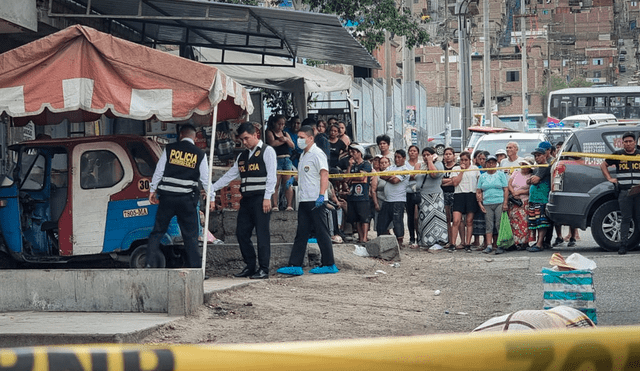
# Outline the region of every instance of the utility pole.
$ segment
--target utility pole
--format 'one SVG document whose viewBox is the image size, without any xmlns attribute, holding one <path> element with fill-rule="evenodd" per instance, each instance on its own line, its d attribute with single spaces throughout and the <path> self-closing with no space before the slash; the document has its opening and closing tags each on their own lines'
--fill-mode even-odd
<svg viewBox="0 0 640 371">
<path fill-rule="evenodd" d="M 385 38 L 384 48 L 385 58 L 385 69 L 386 91 L 386 107 L 385 128 L 386 133 L 388 129 L 388 123 L 393 121 L 393 106 L 392 99 L 394 87 L 394 81 L 392 73 L 391 54 L 391 37 L 389 32 L 385 30 L 384 32 Z M 377 136 L 382 133 L 376 133 Z"/>
<path fill-rule="evenodd" d="M 449 43 L 448 38 L 441 45 L 444 50 L 445 79 L 444 94 L 444 107 L 445 129 L 445 147 L 451 146 L 451 126 L 450 109 L 449 86 Z"/>
<path fill-rule="evenodd" d="M 459 80 L 460 98 L 462 143 L 466 143 L 468 129 L 471 125 L 473 117 L 472 112 L 471 85 L 470 57 L 468 36 L 469 36 L 471 16 L 478 14 L 477 5 L 477 0 L 457 0 L 454 13 L 458 18 L 458 28 L 459 60 Z"/>
<path fill-rule="evenodd" d="M 407 118 L 409 107 L 416 107 L 415 92 L 415 59 L 414 48 L 408 48 L 406 42 L 406 37 L 403 37 L 403 78 L 404 104 L 403 111 Z M 412 9 L 412 0 L 404 0 L 403 3 L 404 8 L 408 9 Z M 406 130 L 403 131 L 406 136 Z"/>
<path fill-rule="evenodd" d="M 483 17 L 484 39 L 483 72 L 484 91 L 485 121 L 484 125 L 493 127 L 493 121 L 491 111 L 492 110 L 491 103 L 491 96 L 490 79 L 491 75 L 490 64 L 490 46 L 489 23 L 489 0 L 483 0 Z"/>
<path fill-rule="evenodd" d="M 522 47 L 521 51 L 522 55 L 522 104 L 523 112 L 522 121 L 523 125 L 519 130 L 524 131 L 528 122 L 528 101 L 527 96 L 528 92 L 527 87 L 528 80 L 527 73 L 528 66 L 527 59 L 526 28 L 526 19 L 525 1 L 521 0 L 521 29 Z"/>
<path fill-rule="evenodd" d="M 550 22 L 547 26 L 547 78 L 546 85 L 547 94 L 547 98 L 549 97 L 550 91 L 551 69 L 550 60 L 551 62 L 550 53 L 550 40 L 551 28 L 552 26 Z M 546 115 L 549 115 L 548 111 Z"/>
</svg>

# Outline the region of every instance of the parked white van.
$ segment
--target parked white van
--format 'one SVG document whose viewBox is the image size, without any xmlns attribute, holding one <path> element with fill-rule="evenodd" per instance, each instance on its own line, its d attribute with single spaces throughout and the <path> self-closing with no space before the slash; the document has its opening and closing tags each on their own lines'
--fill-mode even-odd
<svg viewBox="0 0 640 371">
<path fill-rule="evenodd" d="M 589 114 L 569 116 L 561 120 L 561 125 L 559 126 L 564 126 L 566 128 L 583 128 L 594 124 L 603 123 L 619 122 L 615 115 L 611 114 L 598 113 L 596 114 Z"/>
</svg>

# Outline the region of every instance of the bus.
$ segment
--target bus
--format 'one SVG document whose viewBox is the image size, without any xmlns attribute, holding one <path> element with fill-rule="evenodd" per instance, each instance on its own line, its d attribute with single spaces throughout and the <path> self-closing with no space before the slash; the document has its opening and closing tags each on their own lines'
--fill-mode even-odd
<svg viewBox="0 0 640 371">
<path fill-rule="evenodd" d="M 607 113 L 615 115 L 619 120 L 632 119 L 640 119 L 640 86 L 599 86 L 597 87 L 573 88 L 562 89 L 550 92 L 547 110 L 547 126 L 554 126 L 568 116 L 599 113 Z"/>
</svg>

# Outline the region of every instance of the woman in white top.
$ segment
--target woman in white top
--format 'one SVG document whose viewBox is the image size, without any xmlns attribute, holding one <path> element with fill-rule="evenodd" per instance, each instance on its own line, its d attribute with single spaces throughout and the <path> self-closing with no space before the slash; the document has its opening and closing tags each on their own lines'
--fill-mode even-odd
<svg viewBox="0 0 640 371">
<path fill-rule="evenodd" d="M 476 190 L 479 173 L 477 165 L 471 165 L 471 154 L 465 151 L 460 154 L 460 166 L 455 166 L 452 170 L 451 176 L 452 182 L 455 187 L 454 196 L 452 238 L 450 252 L 454 251 L 458 232 L 462 219 L 462 214 L 466 215 L 465 226 L 465 235 L 462 244 L 466 252 L 471 252 L 470 244 L 473 230 L 473 217 L 479 207 L 476 198 Z M 457 172 L 455 170 L 468 170 L 469 171 Z"/>
</svg>

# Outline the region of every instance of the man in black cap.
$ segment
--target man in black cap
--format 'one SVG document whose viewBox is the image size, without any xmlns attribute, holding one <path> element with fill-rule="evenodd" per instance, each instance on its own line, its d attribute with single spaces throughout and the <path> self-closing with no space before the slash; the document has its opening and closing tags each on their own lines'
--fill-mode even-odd
<svg viewBox="0 0 640 371">
<path fill-rule="evenodd" d="M 160 241 L 166 232 L 172 217 L 176 216 L 180 228 L 185 250 L 186 264 L 188 268 L 201 268 L 201 255 L 198 244 L 199 220 L 199 212 L 197 208 L 199 194 L 198 180 L 206 190 L 209 184 L 209 171 L 205 153 L 195 145 L 196 131 L 193 125 L 188 124 L 182 126 L 180 130 L 180 138 L 178 142 L 167 145 L 158 162 L 150 184 L 150 192 L 149 201 L 153 204 L 159 204 L 153 229 L 148 240 L 146 260 L 146 268 L 161 268 L 164 260 L 159 247 Z M 210 208 L 214 207 L 212 190 Z"/>
<path fill-rule="evenodd" d="M 238 137 L 246 148 L 238 157 L 234 164 L 213 186 L 213 190 L 217 190 L 226 186 L 239 175 L 241 179 L 240 191 L 242 196 L 237 217 L 236 234 L 245 265 L 242 271 L 233 276 L 238 277 L 248 277 L 252 279 L 265 279 L 269 277 L 270 254 L 270 222 L 271 208 L 270 199 L 274 192 L 277 178 L 277 157 L 274 149 L 258 138 L 256 128 L 252 122 L 241 123 L 237 131 Z M 258 269 L 256 269 L 256 254 L 251 237 L 255 227 L 258 249 Z"/>
<path fill-rule="evenodd" d="M 371 177 L 362 177 L 348 178 L 347 181 L 350 187 L 347 197 L 348 206 L 347 211 L 347 221 L 355 225 L 358 232 L 359 243 L 368 243 L 369 222 L 371 211 L 369 194 Z M 363 158 L 365 151 L 363 147 L 357 143 L 351 143 L 349 147 L 350 158 L 347 173 L 368 173 L 372 172 L 372 165 Z"/>
<path fill-rule="evenodd" d="M 620 235 L 620 246 L 617 254 L 626 254 L 628 247 L 628 241 L 631 218 L 634 218 L 636 229 L 640 224 L 640 197 L 637 192 L 633 192 L 632 188 L 640 187 L 640 159 L 634 159 L 630 158 L 630 160 L 621 160 L 605 159 L 600 166 L 603 174 L 607 180 L 617 186 L 619 191 L 618 200 L 621 214 Z M 637 147 L 636 137 L 634 133 L 630 132 L 625 132 L 622 136 L 623 146 L 623 150 L 617 150 L 612 153 L 614 155 L 633 156 L 640 155 L 640 151 Z M 608 169 L 609 166 L 615 166 L 617 178 L 612 178 Z"/>
</svg>

